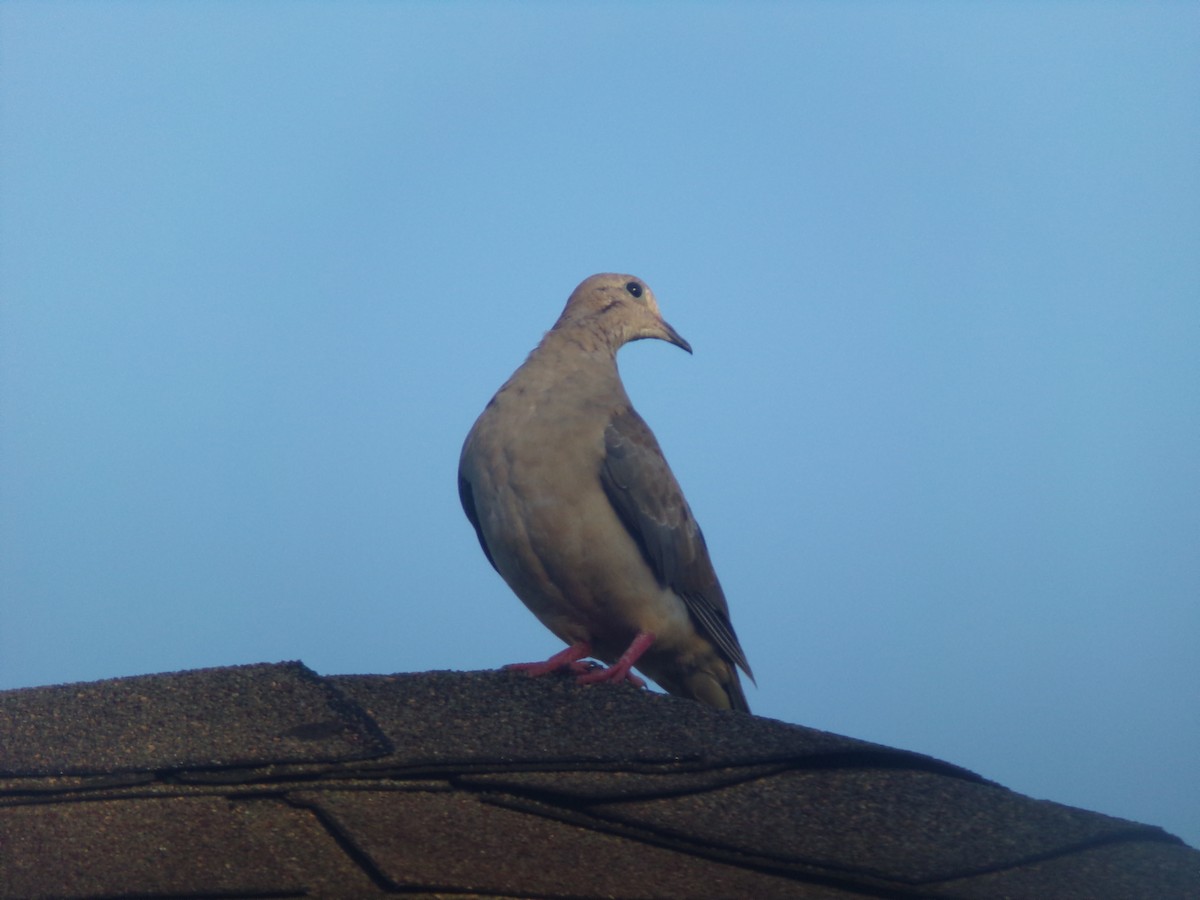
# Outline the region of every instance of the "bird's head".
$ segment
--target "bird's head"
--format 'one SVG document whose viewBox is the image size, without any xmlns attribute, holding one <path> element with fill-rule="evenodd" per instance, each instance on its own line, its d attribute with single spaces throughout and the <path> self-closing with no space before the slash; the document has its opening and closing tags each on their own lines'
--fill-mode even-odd
<svg viewBox="0 0 1200 900">
<path fill-rule="evenodd" d="M 623 274 L 603 273 L 586 278 L 571 294 L 554 330 L 581 327 L 604 337 L 614 352 L 627 342 L 643 339 L 661 339 L 692 353 L 692 347 L 662 317 L 653 292 L 643 281 L 633 276 Z"/>
</svg>

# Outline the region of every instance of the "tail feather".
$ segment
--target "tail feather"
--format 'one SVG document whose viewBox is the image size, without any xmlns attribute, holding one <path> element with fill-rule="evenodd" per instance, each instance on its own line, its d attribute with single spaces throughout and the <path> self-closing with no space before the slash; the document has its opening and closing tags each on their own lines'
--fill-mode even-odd
<svg viewBox="0 0 1200 900">
<path fill-rule="evenodd" d="M 689 698 L 718 709 L 731 709 L 748 713 L 750 709 L 736 669 L 722 660 L 718 664 L 706 669 L 694 669 L 674 677 L 659 673 L 662 677 L 652 676 L 665 690 L 674 695 Z"/>
</svg>

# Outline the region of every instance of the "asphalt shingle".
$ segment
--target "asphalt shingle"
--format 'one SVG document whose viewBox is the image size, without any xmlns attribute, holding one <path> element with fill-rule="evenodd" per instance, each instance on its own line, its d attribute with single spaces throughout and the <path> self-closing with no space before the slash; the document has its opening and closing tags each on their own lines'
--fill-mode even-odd
<svg viewBox="0 0 1200 900">
<path fill-rule="evenodd" d="M 1200 853 L 1157 828 L 1021 796 L 958 767 L 917 754 L 634 689 L 494 672 L 321 677 L 297 663 L 193 671 L 0 693 L 0 898 L 264 896 L 372 897 L 389 895 L 578 898 L 760 897 L 823 900 L 876 897 L 994 900 L 1020 898 L 1191 900 L 1200 895 Z"/>
<path fill-rule="evenodd" d="M 391 748 L 373 722 L 325 681 L 299 662 L 210 669 L 4 692 L 0 701 L 0 776 L 113 774 L 194 767 L 340 761 L 373 757 Z"/>
</svg>

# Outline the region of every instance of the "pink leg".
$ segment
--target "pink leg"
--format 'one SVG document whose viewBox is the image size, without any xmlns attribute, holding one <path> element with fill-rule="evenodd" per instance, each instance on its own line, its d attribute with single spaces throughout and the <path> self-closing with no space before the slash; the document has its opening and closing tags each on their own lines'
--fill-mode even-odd
<svg viewBox="0 0 1200 900">
<path fill-rule="evenodd" d="M 509 664 L 503 667 L 508 670 L 524 671 L 531 677 L 537 677 L 564 669 L 572 674 L 583 675 L 593 670 L 593 664 L 580 662 L 591 654 L 591 646 L 586 642 L 581 642 L 570 646 L 542 662 Z"/>
<path fill-rule="evenodd" d="M 631 668 L 654 642 L 656 636 L 652 633 L 643 631 L 638 633 L 627 649 L 612 667 L 579 675 L 576 682 L 583 684 L 603 682 L 620 683 L 627 681 L 638 687 L 645 687 L 645 681 L 631 672 Z"/>
</svg>

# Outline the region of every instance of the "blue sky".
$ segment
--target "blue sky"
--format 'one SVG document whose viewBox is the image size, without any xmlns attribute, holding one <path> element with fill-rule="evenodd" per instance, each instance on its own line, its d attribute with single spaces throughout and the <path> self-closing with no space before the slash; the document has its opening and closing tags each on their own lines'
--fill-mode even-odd
<svg viewBox="0 0 1200 900">
<path fill-rule="evenodd" d="M 0 688 L 296 658 L 325 673 L 476 669 L 546 657 L 560 647 L 487 566 L 455 496 L 460 443 L 484 404 L 553 322 L 572 287 L 595 271 L 623 271 L 645 278 L 695 356 L 655 341 L 631 345 L 619 357 L 628 392 L 657 435 L 703 526 L 759 687 L 747 690 L 755 713 L 940 756 L 1024 793 L 1161 825 L 1200 846 L 1200 55 L 1200 10 L 1192 3 L 839 4 L 39 3 L 0 4 Z"/>
</svg>

